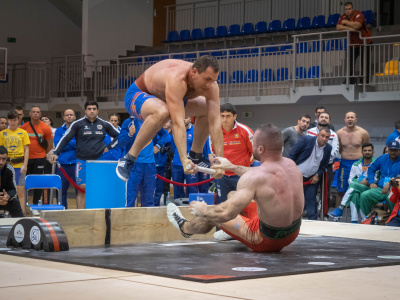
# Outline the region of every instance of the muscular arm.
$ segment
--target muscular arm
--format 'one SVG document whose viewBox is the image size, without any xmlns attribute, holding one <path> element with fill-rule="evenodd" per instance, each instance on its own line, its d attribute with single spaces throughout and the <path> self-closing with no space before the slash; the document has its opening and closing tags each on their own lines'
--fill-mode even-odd
<svg viewBox="0 0 400 300">
<path fill-rule="evenodd" d="M 362 144 L 366 143 L 370 143 L 370 137 L 369 133 L 365 130 L 363 130 L 362 139 Z"/>
<path fill-rule="evenodd" d="M 214 151 L 217 156 L 223 157 L 224 151 L 223 135 L 222 133 L 220 115 L 220 108 L 219 89 L 217 85 L 216 85 L 211 94 L 210 99 L 207 99 L 207 110 L 209 127 L 209 131 L 212 141 L 214 147 Z"/>
<path fill-rule="evenodd" d="M 237 165 L 232 164 L 228 159 L 221 157 L 214 157 L 214 163 L 211 167 L 212 169 L 221 170 L 228 170 L 233 172 L 240 176 L 244 175 L 246 172 L 254 168 Z"/>
</svg>

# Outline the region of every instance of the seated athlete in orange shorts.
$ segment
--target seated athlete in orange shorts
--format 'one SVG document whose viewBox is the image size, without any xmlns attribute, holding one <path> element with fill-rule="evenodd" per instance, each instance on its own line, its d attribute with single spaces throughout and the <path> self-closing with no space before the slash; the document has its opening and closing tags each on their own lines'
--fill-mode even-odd
<svg viewBox="0 0 400 300">
<path fill-rule="evenodd" d="M 233 165 L 226 158 L 216 157 L 216 162 L 211 168 L 216 169 L 230 170 L 241 176 L 236 191 L 227 201 L 215 206 L 209 206 L 204 202 L 192 201 L 190 207 L 191 213 L 197 217 L 189 222 L 182 215 L 178 208 L 172 203 L 167 206 L 167 214 L 170 221 L 185 237 L 189 237 L 193 234 L 209 232 L 215 226 L 219 226 L 227 233 L 253 250 L 259 252 L 272 252 L 280 250 L 294 241 L 298 235 L 301 223 L 301 218 L 304 206 L 302 175 L 297 166 L 289 159 L 282 157 L 282 135 L 278 128 L 269 123 L 258 128 L 253 137 L 253 150 L 254 158 L 261 161 L 260 167 L 251 168 Z M 244 216 L 237 215 L 244 210 Z"/>
</svg>

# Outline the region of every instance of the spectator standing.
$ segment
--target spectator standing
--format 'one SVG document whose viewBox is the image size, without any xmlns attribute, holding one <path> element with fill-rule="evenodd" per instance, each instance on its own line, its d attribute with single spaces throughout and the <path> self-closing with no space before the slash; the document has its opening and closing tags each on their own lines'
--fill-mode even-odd
<svg viewBox="0 0 400 300">
<path fill-rule="evenodd" d="M 357 126 L 358 119 L 355 112 L 347 112 L 344 119 L 346 126 L 337 131 L 337 135 L 339 139 L 339 151 L 341 155 L 341 158 L 338 177 L 338 196 L 336 202 L 336 206 L 339 206 L 344 194 L 348 188 L 348 181 L 350 172 L 352 165 L 362 157 L 362 145 L 366 143 L 370 143 L 370 137 L 367 131 L 361 127 Z"/>
<path fill-rule="evenodd" d="M 8 157 L 8 151 L 4 146 L 0 146 L 0 205 L 0 209 L 5 210 L 10 212 L 11 217 L 24 217 L 24 213 L 22 211 L 19 199 L 18 199 L 16 183 L 15 182 L 15 175 L 13 167 L 7 163 Z"/>
<path fill-rule="evenodd" d="M 400 190 L 400 178 L 396 177 L 397 178 L 392 178 L 391 183 L 391 194 L 389 198 L 390 202 L 394 204 L 394 207 L 390 216 L 385 226 L 389 226 L 400 227 L 400 212 L 399 208 Z"/>
<path fill-rule="evenodd" d="M 18 127 L 22 126 L 24 124 L 23 120 L 24 116 L 24 112 L 22 106 L 21 106 L 17 105 L 19 106 L 15 106 L 14 111 L 18 114 L 19 118 L 18 123 Z"/>
<path fill-rule="evenodd" d="M 116 147 L 102 154 L 103 155 L 99 158 L 100 160 L 117 161 L 123 156 L 124 149 L 119 146 L 121 145 L 117 145 Z M 118 114 L 113 114 L 109 116 L 109 122 L 119 131 L 121 131 L 121 128 L 119 126 L 120 119 Z M 106 134 L 106 136 L 103 142 L 107 145 L 111 143 L 113 139 L 110 135 Z"/>
<path fill-rule="evenodd" d="M 318 183 L 326 169 L 331 155 L 332 147 L 328 143 L 330 136 L 330 130 L 327 128 L 321 128 L 317 136 L 305 136 L 296 143 L 292 149 L 289 158 L 293 160 L 299 168 L 303 176 L 303 182 L 307 182 L 311 180 L 311 183 L 304 185 L 305 208 L 307 211 L 307 216 L 309 220 L 317 220 L 317 203 L 316 196 L 318 187 Z"/>
<path fill-rule="evenodd" d="M 0 132 L 4 130 L 8 127 L 8 121 L 6 117 L 0 117 Z"/>
<path fill-rule="evenodd" d="M 400 143 L 397 141 L 392 141 L 388 146 L 388 153 L 377 158 L 370 166 L 368 170 L 368 181 L 370 189 L 362 193 L 360 197 L 360 207 L 362 212 L 365 216 L 369 214 L 372 209 L 377 203 L 385 201 L 390 211 L 392 212 L 394 205 L 392 202 L 388 201 L 388 195 L 390 188 L 390 180 L 400 174 Z M 375 176 L 378 171 L 380 171 L 380 178 L 377 184 L 375 182 Z"/>
<path fill-rule="evenodd" d="M 336 28 L 339 31 L 350 31 L 350 43 L 348 49 L 350 52 L 350 66 L 349 66 L 351 79 L 350 77 L 350 84 L 356 84 L 355 71 L 355 66 L 357 58 L 361 55 L 360 64 L 361 66 L 363 63 L 364 50 L 361 47 L 364 43 L 362 39 L 358 36 L 360 31 L 362 37 L 370 37 L 371 35 L 370 31 L 365 20 L 365 17 L 361 11 L 354 10 L 352 2 L 346 2 L 344 5 L 345 13 L 341 15 L 338 21 Z M 370 47 L 366 47 L 367 63 L 366 77 L 367 79 L 366 83 L 369 83 L 369 67 Z M 367 39 L 367 44 L 369 44 L 373 41 L 371 39 Z"/>
<path fill-rule="evenodd" d="M 350 203 L 351 215 L 351 223 L 358 223 L 358 213 L 360 210 L 360 197 L 362 193 L 370 189 L 369 186 L 367 173 L 369 166 L 376 160 L 373 156 L 374 152 L 374 148 L 371 143 L 367 143 L 362 145 L 362 153 L 363 157 L 359 160 L 355 162 L 352 166 L 349 177 L 349 187 L 346 192 L 344 196 L 340 205 L 336 209 L 329 213 L 329 216 L 336 218 L 343 216 L 343 211 L 346 205 Z M 365 219 L 365 215 L 361 212 L 361 220 Z M 377 182 L 377 176 L 375 176 L 375 182 Z"/>
<path fill-rule="evenodd" d="M 76 182 L 82 189 L 86 189 L 86 160 L 97 160 L 103 153 L 115 147 L 118 143 L 118 139 L 119 131 L 112 125 L 108 122 L 98 117 L 99 111 L 97 102 L 93 101 L 89 101 L 85 103 L 85 117 L 73 122 L 59 142 L 52 157 L 52 164 L 57 161 L 58 157 L 73 138 L 75 137 L 76 141 Z M 77 200 L 77 209 L 85 209 L 85 193 L 78 191 Z M 106 133 L 115 138 L 109 145 L 104 145 L 104 140 Z"/>
<path fill-rule="evenodd" d="M 298 119 L 298 123 L 296 126 L 292 126 L 287 128 L 282 131 L 283 139 L 283 151 L 282 156 L 288 158 L 290 153 L 293 146 L 299 139 L 305 135 L 310 124 L 311 118 L 309 115 L 305 114 Z"/>
<path fill-rule="evenodd" d="M 243 124 L 236 121 L 237 113 L 235 106 L 229 103 L 221 104 L 220 111 L 222 128 L 224 143 L 224 157 L 228 159 L 232 164 L 242 166 L 249 167 L 253 161 L 253 151 L 252 142 L 254 133 L 250 128 Z M 236 191 L 237 186 L 240 176 L 231 171 L 226 170 L 224 176 L 220 179 L 217 180 L 218 199 L 218 204 L 227 200 L 227 196 L 230 191 Z M 212 143 L 211 148 L 213 152 L 215 150 Z"/>
<path fill-rule="evenodd" d="M 30 111 L 30 122 L 23 124 L 20 128 L 27 131 L 30 139 L 29 152 L 29 158 L 27 170 L 27 175 L 34 174 L 44 174 L 44 167 L 46 160 L 46 155 L 53 147 L 53 143 L 52 132 L 49 126 L 40 120 L 41 118 L 41 110 L 39 106 L 33 106 Z M 33 195 L 33 204 L 37 204 L 42 195 L 43 191 L 35 188 Z M 32 210 L 32 214 L 36 215 L 40 214 L 36 210 Z"/>
<path fill-rule="evenodd" d="M 395 122 L 395 128 L 394 132 L 389 135 L 386 141 L 386 147 L 391 141 L 396 140 L 400 142 L 400 120 L 399 120 Z"/>
<path fill-rule="evenodd" d="M 58 161 L 61 166 L 69 177 L 75 182 L 76 180 L 75 172 L 76 166 L 76 141 L 75 136 L 65 147 L 61 152 L 58 157 Z M 63 119 L 65 123 L 55 131 L 54 142 L 55 146 L 57 146 L 64 135 L 73 122 L 77 119 L 75 113 L 72 109 L 68 109 L 64 111 Z M 62 184 L 62 205 L 68 210 L 68 202 L 67 198 L 68 190 L 70 184 L 59 168 L 57 168 L 57 175 L 61 176 Z M 79 190 L 75 189 L 76 196 Z"/>
<path fill-rule="evenodd" d="M 18 197 L 22 203 L 21 202 L 21 206 L 24 212 L 25 204 L 25 197 L 24 180 L 20 180 L 20 175 L 25 176 L 27 169 L 29 157 L 29 148 L 30 140 L 27 132 L 24 130 L 18 127 L 18 114 L 14 111 L 8 112 L 9 127 L 0 133 L 0 146 L 4 146 L 7 150 L 8 154 L 9 163 L 14 169 L 17 188 Z"/>
<path fill-rule="evenodd" d="M 314 127 L 318 126 L 318 120 L 320 113 L 326 112 L 326 111 L 325 107 L 321 106 L 319 106 L 315 108 L 315 120 L 311 123 L 310 124 L 309 129 L 314 128 Z M 334 126 L 331 124 L 328 125 L 328 126 L 330 130 L 335 130 Z"/>
</svg>

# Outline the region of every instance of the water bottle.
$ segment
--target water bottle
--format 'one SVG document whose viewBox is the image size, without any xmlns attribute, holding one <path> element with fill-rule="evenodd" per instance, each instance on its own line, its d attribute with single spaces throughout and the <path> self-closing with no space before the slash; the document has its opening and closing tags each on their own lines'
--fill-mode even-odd
<svg viewBox="0 0 400 300">
<path fill-rule="evenodd" d="M 376 215 L 374 219 L 374 225 L 378 225 L 378 215 Z"/>
<path fill-rule="evenodd" d="M 167 204 L 171 203 L 170 200 L 170 192 L 168 192 L 167 197 L 165 203 L 165 205 L 169 205 Z"/>
<path fill-rule="evenodd" d="M 42 204 L 41 199 L 39 199 L 38 202 L 38 206 L 41 206 Z"/>
</svg>

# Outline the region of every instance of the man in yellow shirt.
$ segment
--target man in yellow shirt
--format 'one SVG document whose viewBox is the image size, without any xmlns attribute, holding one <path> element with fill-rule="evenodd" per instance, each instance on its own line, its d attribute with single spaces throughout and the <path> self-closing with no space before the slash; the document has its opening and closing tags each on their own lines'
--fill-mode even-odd
<svg viewBox="0 0 400 300">
<path fill-rule="evenodd" d="M 0 132 L 0 146 L 4 146 L 8 150 L 9 164 L 14 167 L 15 173 L 15 178 L 17 186 L 17 193 L 21 203 L 21 207 L 22 207 L 24 211 L 24 185 L 23 180 L 20 181 L 20 175 L 25 176 L 27 169 L 28 162 L 29 156 L 29 148 L 30 140 L 27 132 L 19 127 L 19 115 L 14 111 L 8 112 L 8 118 L 9 128 L 6 129 Z"/>
</svg>

